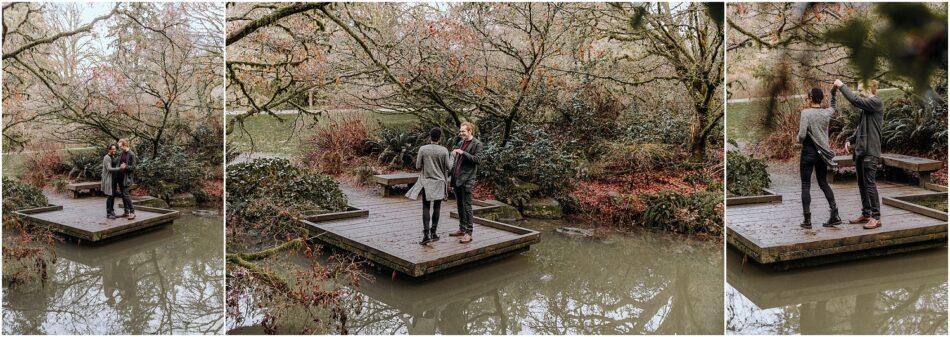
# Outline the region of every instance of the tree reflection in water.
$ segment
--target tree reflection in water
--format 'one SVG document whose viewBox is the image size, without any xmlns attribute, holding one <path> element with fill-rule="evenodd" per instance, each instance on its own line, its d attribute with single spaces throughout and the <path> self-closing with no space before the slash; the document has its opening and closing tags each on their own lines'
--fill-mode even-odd
<svg viewBox="0 0 950 337">
<path fill-rule="evenodd" d="M 95 246 L 66 242 L 56 246 L 58 259 L 51 269 L 48 284 L 18 285 L 12 288 L 4 287 L 3 310 L 3 334 L 204 334 L 219 333 L 223 325 L 222 217 L 198 217 L 190 214 L 190 210 L 182 210 L 182 217 L 173 224 L 154 231 Z"/>
<path fill-rule="evenodd" d="M 947 252 L 944 247 L 921 252 L 876 259 L 782 272 L 770 272 L 754 265 L 741 266 L 739 255 L 731 251 L 728 256 L 727 329 L 730 334 L 947 334 Z"/>
<path fill-rule="evenodd" d="M 722 259 L 718 243 L 698 241 L 649 232 L 612 236 L 605 240 L 568 238 L 552 231 L 562 222 L 544 223 L 532 221 L 521 225 L 542 231 L 543 239 L 529 251 L 490 263 L 418 281 L 389 278 L 381 274 L 374 282 L 364 282 L 359 290 L 364 300 L 358 314 L 351 315 L 350 333 L 369 334 L 620 334 L 665 333 L 717 334 L 722 332 Z M 230 332 L 261 332 L 253 328 L 239 328 L 229 323 Z"/>
</svg>

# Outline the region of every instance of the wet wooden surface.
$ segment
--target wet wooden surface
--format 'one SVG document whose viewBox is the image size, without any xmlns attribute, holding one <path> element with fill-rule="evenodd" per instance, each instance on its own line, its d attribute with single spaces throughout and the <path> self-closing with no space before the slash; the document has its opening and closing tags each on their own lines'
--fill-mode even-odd
<svg viewBox="0 0 950 337">
<path fill-rule="evenodd" d="M 89 197 L 77 199 L 70 198 L 58 193 L 46 192 L 50 204 L 62 206 L 62 209 L 50 209 L 46 211 L 36 212 L 24 211 L 28 220 L 32 223 L 46 226 L 56 232 L 88 241 L 95 242 L 119 236 L 149 229 L 153 227 L 170 223 L 179 217 L 179 213 L 173 210 L 159 209 L 140 206 L 136 206 L 136 218 L 132 220 L 126 218 L 108 219 L 106 215 L 106 197 Z M 118 216 L 122 214 L 121 199 L 117 198 L 115 209 Z"/>
<path fill-rule="evenodd" d="M 369 212 L 367 217 L 318 222 L 302 221 L 302 225 L 316 235 L 320 240 L 368 259 L 374 262 L 414 277 L 425 275 L 525 248 L 540 240 L 539 232 L 505 224 L 489 223 L 477 219 L 473 232 L 474 240 L 467 244 L 458 243 L 458 237 L 450 237 L 449 233 L 458 229 L 459 222 L 448 214 L 457 208 L 453 200 L 442 201 L 437 232 L 442 239 L 427 246 L 417 244 L 422 240 L 422 200 L 412 200 L 401 196 L 381 197 L 371 188 L 351 188 L 342 186 L 348 197 L 350 205 Z"/>
<path fill-rule="evenodd" d="M 772 182 L 771 190 L 783 195 L 783 203 L 738 205 L 727 207 L 727 240 L 732 246 L 760 263 L 770 263 L 865 251 L 885 249 L 891 247 L 905 247 L 910 244 L 935 241 L 947 242 L 947 222 L 886 205 L 881 204 L 882 228 L 867 230 L 858 225 L 851 225 L 846 221 L 860 215 L 861 205 L 857 184 L 853 179 L 831 183 L 842 218 L 846 222 L 834 228 L 825 228 L 820 225 L 829 218 L 828 205 L 813 176 L 811 210 L 814 227 L 809 231 L 798 226 L 802 220 L 801 188 L 797 167 L 787 164 L 770 167 Z M 878 180 L 878 189 L 882 198 L 930 192 L 920 187 Z"/>
</svg>

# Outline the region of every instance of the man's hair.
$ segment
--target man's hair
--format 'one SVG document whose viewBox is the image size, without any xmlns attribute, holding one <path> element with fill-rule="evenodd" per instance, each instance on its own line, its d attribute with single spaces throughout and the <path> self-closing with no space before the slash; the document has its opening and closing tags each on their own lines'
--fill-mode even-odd
<svg viewBox="0 0 950 337">
<path fill-rule="evenodd" d="M 812 88 L 809 95 L 810 99 L 812 103 L 819 104 L 823 102 L 824 96 L 823 91 L 819 88 Z"/>
<path fill-rule="evenodd" d="M 122 144 L 129 145 L 129 143 L 128 139 L 124 138 L 122 138 L 118 140 L 117 144 L 120 148 L 122 145 Z"/>
<path fill-rule="evenodd" d="M 462 127 L 466 127 L 470 133 L 471 132 L 474 136 L 475 130 L 475 126 L 473 123 L 469 122 L 465 121 L 467 122 L 462 122 L 460 126 Z"/>
<path fill-rule="evenodd" d="M 878 88 L 879 82 L 876 80 L 870 80 L 865 83 L 859 83 L 859 91 L 862 91 L 876 96 Z"/>
<path fill-rule="evenodd" d="M 429 131 L 429 137 L 431 141 L 435 142 L 440 140 L 442 136 L 442 132 L 441 128 L 437 127 L 434 128 Z"/>
</svg>

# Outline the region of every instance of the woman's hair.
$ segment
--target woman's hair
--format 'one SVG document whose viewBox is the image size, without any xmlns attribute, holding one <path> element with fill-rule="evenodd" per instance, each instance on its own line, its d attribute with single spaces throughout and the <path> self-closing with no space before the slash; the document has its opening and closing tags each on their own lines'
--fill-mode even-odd
<svg viewBox="0 0 950 337">
<path fill-rule="evenodd" d="M 819 88 L 812 88 L 809 95 L 811 102 L 815 104 L 821 104 L 824 98 L 824 96 L 823 91 Z"/>
<path fill-rule="evenodd" d="M 436 142 L 440 140 L 442 136 L 442 132 L 441 128 L 437 127 L 432 129 L 431 129 L 429 133 L 429 137 L 431 141 Z"/>
</svg>

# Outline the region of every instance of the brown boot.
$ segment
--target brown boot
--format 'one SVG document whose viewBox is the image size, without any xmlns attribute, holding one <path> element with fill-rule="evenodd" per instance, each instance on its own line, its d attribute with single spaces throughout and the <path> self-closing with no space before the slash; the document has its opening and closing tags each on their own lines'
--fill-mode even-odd
<svg viewBox="0 0 950 337">
<path fill-rule="evenodd" d="M 882 225 L 881 220 L 871 218 L 863 227 L 865 229 L 875 229 L 881 227 Z"/>
<path fill-rule="evenodd" d="M 458 230 L 457 231 L 450 233 L 449 236 L 454 237 L 459 237 L 465 235 L 464 231 Z"/>
<path fill-rule="evenodd" d="M 459 240 L 459 243 L 464 244 L 470 243 L 473 239 L 472 235 L 466 234 Z"/>
<path fill-rule="evenodd" d="M 868 222 L 868 221 L 872 218 L 862 214 L 861 216 L 855 219 L 849 221 L 850 224 L 859 224 Z"/>
</svg>

